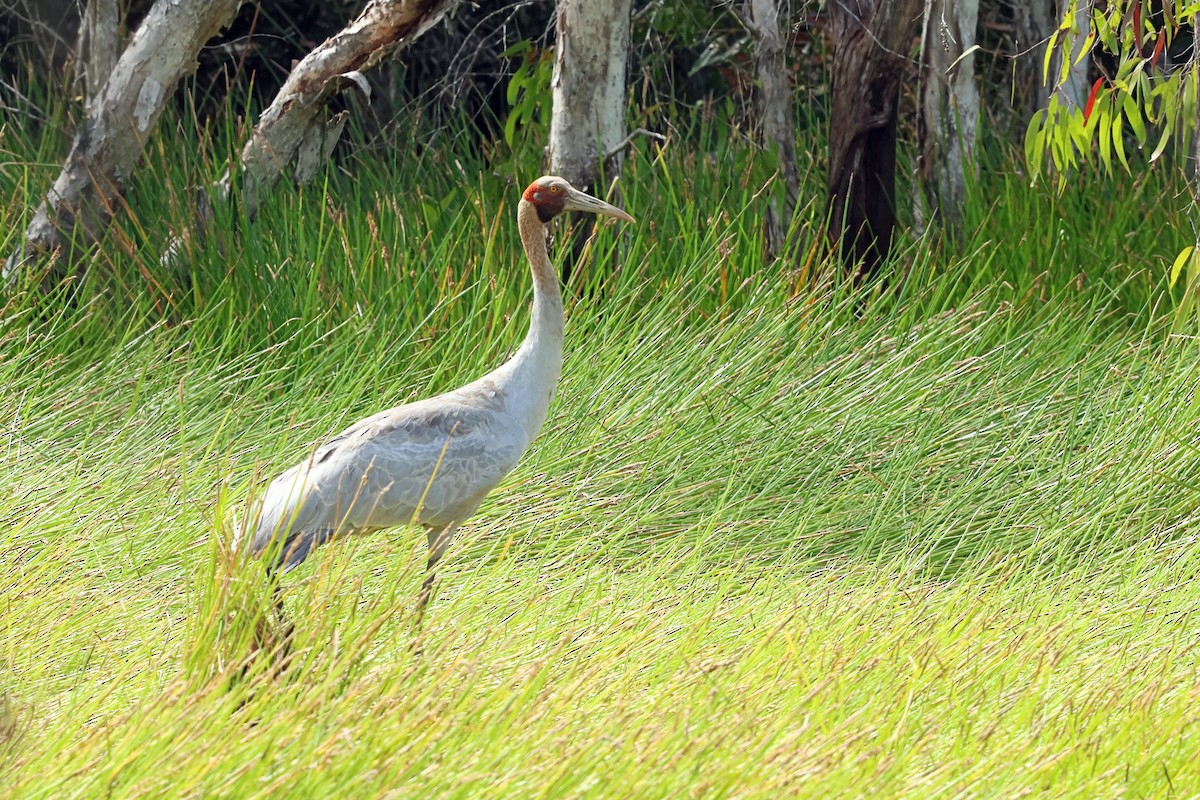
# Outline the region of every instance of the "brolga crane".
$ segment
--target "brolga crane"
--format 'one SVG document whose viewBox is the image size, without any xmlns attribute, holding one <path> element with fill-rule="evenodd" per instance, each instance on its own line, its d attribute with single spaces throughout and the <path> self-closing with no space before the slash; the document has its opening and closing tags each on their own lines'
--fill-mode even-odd
<svg viewBox="0 0 1200 800">
<path fill-rule="evenodd" d="M 548 256 L 544 224 L 565 211 L 591 212 L 633 222 L 633 218 L 620 209 L 576 189 L 561 177 L 543 176 L 528 186 L 517 208 L 518 229 L 533 277 L 534 295 L 529 330 L 521 346 L 507 362 L 477 380 L 451 392 L 386 410 L 361 420 L 316 448 L 310 456 L 272 481 L 250 517 L 251 553 L 270 552 L 269 570 L 285 572 L 302 563 L 313 549 L 332 538 L 417 523 L 426 529 L 429 550 L 425 578 L 416 603 L 419 622 L 434 588 L 435 567 L 461 524 L 472 515 L 488 493 L 513 468 L 543 426 L 561 371 L 564 319 L 558 276 Z"/>
</svg>

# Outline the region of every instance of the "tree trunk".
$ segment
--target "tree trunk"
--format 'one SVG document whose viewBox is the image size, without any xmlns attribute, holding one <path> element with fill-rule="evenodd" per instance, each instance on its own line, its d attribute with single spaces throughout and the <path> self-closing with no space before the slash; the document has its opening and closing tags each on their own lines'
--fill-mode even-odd
<svg viewBox="0 0 1200 800">
<path fill-rule="evenodd" d="M 871 0 L 846 0 L 829 5 L 830 26 L 833 44 L 828 202 L 831 244 L 839 250 L 857 285 L 875 275 L 890 249 L 895 221 L 896 128 L 899 88 L 904 75 L 921 0 L 894 0 L 877 5 Z"/>
<path fill-rule="evenodd" d="M 602 176 L 610 182 L 619 175 L 623 159 L 621 146 L 626 136 L 625 108 L 626 73 L 631 27 L 631 0 L 559 0 L 557 10 L 555 62 L 552 79 L 552 114 L 548 153 L 549 171 L 566 179 L 577 188 L 600 197 L 607 193 L 599 183 Z M 564 266 L 564 280 L 569 279 L 572 263 L 579 254 L 594 224 L 592 215 L 576 214 L 571 216 L 574 233 L 571 259 Z"/>
<path fill-rule="evenodd" d="M 1013 15 L 1017 50 L 1015 71 L 1018 82 L 1019 96 L 1024 99 L 1022 118 L 1027 119 L 1037 110 L 1046 106 L 1051 92 L 1058 83 L 1062 65 L 1060 53 L 1070 52 L 1071 62 L 1066 80 L 1060 88 L 1066 101 L 1080 108 L 1084 106 L 1089 90 L 1090 58 L 1077 59 L 1090 24 L 1089 14 L 1093 5 L 1087 0 L 1076 0 L 1074 11 L 1074 25 L 1083 33 L 1064 44 L 1060 43 L 1051 59 L 1048 77 L 1043 68 L 1045 61 L 1045 48 L 1049 38 L 1069 11 L 1068 5 L 1071 0 L 1012 0 L 1010 7 Z"/>
<path fill-rule="evenodd" d="M 1045 106 L 1049 96 L 1046 77 L 1043 71 L 1045 48 L 1058 20 L 1055 0 L 1011 0 L 1009 5 L 1014 23 L 1015 50 L 1014 79 L 1016 83 L 1016 96 L 1020 119 L 1027 120 L 1039 109 Z"/>
<path fill-rule="evenodd" d="M 1197 102 L 1194 113 L 1196 126 L 1192 133 L 1193 158 L 1191 166 L 1190 176 L 1192 183 L 1192 195 L 1193 210 L 1200 206 L 1200 102 Z M 1192 60 L 1191 67 L 1193 75 L 1188 76 L 1187 80 L 1200 80 L 1200 78 L 1194 77 L 1200 75 L 1200 49 L 1199 42 L 1194 41 L 1192 49 Z M 1198 240 L 1198 247 L 1200 247 L 1200 240 Z"/>
<path fill-rule="evenodd" d="M 918 118 L 918 183 L 914 191 L 917 227 L 921 230 L 927 221 L 939 215 L 950 230 L 957 229 L 965 202 L 967 175 L 978 175 L 975 150 L 980 101 L 974 73 L 974 53 L 968 53 L 974 45 L 979 0 L 926 0 L 922 37 Z"/>
<path fill-rule="evenodd" d="M 120 201 L 125 184 L 179 79 L 193 71 L 200 47 L 232 20 L 242 0 L 158 0 L 148 13 L 99 92 L 87 104 L 85 114 L 61 173 L 30 221 L 23 245 L 5 262 L 4 277 L 8 283 L 20 278 L 24 266 L 37 258 L 58 252 L 60 256 L 44 276 L 43 288 L 49 288 L 64 277 L 86 247 L 97 240 L 106 229 Z"/>
<path fill-rule="evenodd" d="M 783 253 L 786 234 L 800 195 L 800 180 L 797 161 L 793 98 L 787 68 L 785 42 L 781 33 L 777 0 L 745 0 L 745 21 L 755 37 L 754 65 L 757 82 L 758 143 L 765 151 L 773 153 L 777 174 L 783 179 L 784 191 L 782 209 L 774 198 L 769 202 L 765 227 L 767 258 L 772 261 Z"/>
<path fill-rule="evenodd" d="M 119 33 L 121 18 L 117 0 L 89 0 L 83 13 L 77 52 L 77 83 L 81 84 L 84 96 L 88 102 L 98 95 L 117 62 L 119 47 Z"/>
</svg>

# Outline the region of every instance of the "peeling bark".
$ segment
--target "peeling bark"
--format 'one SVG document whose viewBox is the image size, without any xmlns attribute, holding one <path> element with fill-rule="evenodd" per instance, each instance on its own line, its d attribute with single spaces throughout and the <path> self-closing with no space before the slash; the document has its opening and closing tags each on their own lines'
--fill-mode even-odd
<svg viewBox="0 0 1200 800">
<path fill-rule="evenodd" d="M 555 64 L 552 79 L 552 115 L 548 152 L 549 172 L 565 178 L 577 188 L 600 197 L 606 194 L 604 187 L 597 185 L 602 175 L 611 183 L 619 175 L 623 159 L 622 143 L 627 142 L 625 113 L 627 64 L 631 26 L 631 0 L 558 0 Z M 572 267 L 595 223 L 593 214 L 572 214 L 573 237 L 572 256 L 563 266 L 564 280 L 569 278 Z"/>
<path fill-rule="evenodd" d="M 759 145 L 766 151 L 773 153 L 778 175 L 785 185 L 782 210 L 773 198 L 769 203 L 765 225 L 767 260 L 778 258 L 783 252 L 787 230 L 790 225 L 800 193 L 800 181 L 797 157 L 793 97 L 787 70 L 785 41 L 781 33 L 777 0 L 745 0 L 744 21 L 755 38 L 754 66 L 757 83 L 756 100 Z"/>
<path fill-rule="evenodd" d="M 980 101 L 974 70 L 974 54 L 969 52 L 974 45 L 979 0 L 926 0 L 921 49 L 921 70 L 918 116 L 918 182 L 914 189 L 914 203 L 917 228 L 921 229 L 935 216 L 939 216 L 952 231 L 960 220 L 966 197 L 966 176 L 978 174 L 975 150 Z"/>
<path fill-rule="evenodd" d="M 43 279 L 44 289 L 56 284 L 79 255 L 77 248 L 61 254 L 65 245 L 89 246 L 105 231 L 118 205 L 125 186 L 178 80 L 195 70 L 195 57 L 204 43 L 231 21 L 242 0 L 158 0 L 148 13 L 97 94 L 88 101 L 85 114 L 61 173 L 33 216 L 20 249 L 7 259 L 3 272 L 6 283 L 19 279 L 25 266 L 36 259 L 59 251 L 61 256 Z"/>
<path fill-rule="evenodd" d="M 831 244 L 839 250 L 857 285 L 875 274 L 890 250 L 894 226 L 897 109 L 900 83 L 904 75 L 921 0 L 886 0 L 877 5 L 871 0 L 841 0 L 830 5 L 830 26 L 833 44 L 828 202 Z"/>
</svg>

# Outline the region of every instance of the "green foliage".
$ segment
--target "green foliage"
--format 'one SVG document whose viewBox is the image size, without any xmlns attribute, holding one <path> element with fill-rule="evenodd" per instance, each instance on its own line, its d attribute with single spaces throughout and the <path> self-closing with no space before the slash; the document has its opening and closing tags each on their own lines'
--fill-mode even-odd
<svg viewBox="0 0 1200 800">
<path fill-rule="evenodd" d="M 1118 0 L 1090 10 L 1085 31 L 1079 28 L 1076 13 L 1080 0 L 1072 0 L 1066 8 L 1062 24 L 1051 37 L 1043 64 L 1047 81 L 1060 89 L 1067 83 L 1069 69 L 1092 55 L 1094 47 L 1116 58 L 1116 72 L 1096 79 L 1082 108 L 1056 90 L 1045 108 L 1032 115 L 1025 138 L 1025 160 L 1036 181 L 1046 164 L 1053 168 L 1060 192 L 1066 186 L 1069 174 L 1083 163 L 1095 163 L 1110 175 L 1118 164 L 1127 174 L 1132 171 L 1126 145 L 1131 142 L 1141 151 L 1154 144 L 1147 160 L 1151 164 L 1159 159 L 1173 140 L 1182 149 L 1195 133 L 1198 77 L 1192 61 L 1186 69 L 1163 70 L 1163 57 L 1179 34 L 1195 24 L 1200 4 L 1171 0 L 1156 6 L 1144 0 Z M 1193 283 L 1200 275 L 1189 268 L 1182 302 L 1177 306 L 1177 327 L 1200 312 L 1196 300 L 1200 287 Z M 1175 284 L 1191 246 L 1179 254 L 1171 270 L 1171 285 Z M 1058 55 L 1059 73 L 1051 77 L 1053 56 Z"/>
<path fill-rule="evenodd" d="M 510 147 L 547 141 L 548 135 L 552 92 L 551 84 L 554 62 L 554 48 L 540 48 L 530 40 L 523 40 L 501 53 L 501 58 L 520 58 L 520 65 L 513 73 L 509 81 L 506 96 L 510 110 L 504 122 L 503 131 L 505 143 Z"/>
<path fill-rule="evenodd" d="M 644 76 L 640 82 L 641 104 L 647 108 L 663 104 L 688 106 L 720 100 L 740 94 L 739 78 L 748 78 L 750 37 L 729 4 L 705 2 L 701 0 L 678 0 L 670 3 L 647 4 L 633 19 L 633 46 L 631 72 Z M 792 7 L 800 15 L 802 6 L 798 4 Z"/>
<path fill-rule="evenodd" d="M 1183 296 L 1177 308 L 1174 330 L 1177 332 L 1182 329 L 1186 321 L 1200 316 L 1200 243 L 1186 247 L 1180 251 L 1173 262 L 1170 272 L 1170 286 L 1175 287 L 1181 274 L 1185 277 Z"/>
<path fill-rule="evenodd" d="M 1047 163 L 1057 172 L 1060 187 L 1069 173 L 1083 161 L 1095 161 L 1109 174 L 1118 163 L 1127 173 L 1130 168 L 1126 150 L 1127 134 L 1140 150 L 1154 143 L 1149 162 L 1160 158 L 1172 138 L 1187 140 L 1195 124 L 1196 76 L 1192 69 L 1162 70 L 1162 55 L 1182 29 L 1192 24 L 1198 6 L 1176 1 L 1164 4 L 1162 17 L 1154 17 L 1146 0 L 1122 0 L 1091 10 L 1087 31 L 1078 29 L 1074 2 L 1066 9 L 1063 23 L 1054 33 L 1046 50 L 1044 69 L 1048 83 L 1060 88 L 1068 81 L 1068 70 L 1099 49 L 1117 58 L 1116 72 L 1096 80 L 1082 109 L 1059 92 L 1053 93 L 1047 107 L 1030 120 L 1026 138 L 1026 161 L 1036 178 Z M 1059 73 L 1051 77 L 1052 58 L 1058 55 Z"/>
<path fill-rule="evenodd" d="M 568 298 L 567 365 L 544 435 L 449 551 L 418 659 L 411 654 L 410 611 L 422 576 L 423 536 L 407 529 L 331 544 L 285 579 L 287 610 L 297 623 L 294 662 L 283 674 L 255 648 L 275 631 L 263 571 L 228 552 L 232 524 L 251 489 L 344 425 L 383 406 L 461 385 L 510 353 L 525 331 L 530 290 L 512 216 L 528 170 L 498 160 L 485 164 L 438 141 L 421 152 L 362 146 L 309 187 L 279 187 L 252 224 L 218 208 L 217 236 L 188 244 L 189 276 L 162 274 L 163 232 L 188 226 L 187 190 L 236 151 L 236 129 L 195 130 L 188 118 L 165 124 L 111 234 L 93 254 L 80 304 L 57 306 L 11 291 L 0 319 L 0 583 L 0 781 L 6 797 L 895 797 L 968 796 L 1160 796 L 1200 782 L 1195 674 L 1200 460 L 1184 432 L 1196 428 L 1195 341 L 1171 338 L 1154 309 L 1167 297 L 1167 276 L 1148 271 L 1181 216 L 1168 201 L 1180 188 L 1163 174 L 1081 181 L 1054 198 L 1032 197 L 1010 169 L 997 169 L 967 207 L 968 256 L 924 238 L 900 248 L 895 291 L 871 297 L 813 278 L 838 274 L 818 250 L 821 208 L 803 207 L 795 234 L 803 259 L 791 273 L 761 260 L 762 184 L 735 130 L 712 131 L 717 112 L 693 134 L 704 150 L 634 143 L 620 183 L 636 226 L 600 225 L 589 256 L 615 269 L 582 271 Z M 0 236 L 8 236 L 56 172 L 52 143 L 15 136 L 3 140 L 11 170 L 0 170 Z M 822 175 L 805 173 L 804 196 L 820 196 Z"/>
</svg>

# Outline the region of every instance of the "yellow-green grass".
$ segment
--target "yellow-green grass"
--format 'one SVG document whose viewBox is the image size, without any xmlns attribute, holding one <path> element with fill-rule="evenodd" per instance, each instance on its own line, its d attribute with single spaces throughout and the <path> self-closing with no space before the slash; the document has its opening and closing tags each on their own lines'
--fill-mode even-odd
<svg viewBox="0 0 1200 800">
<path fill-rule="evenodd" d="M 408 529 L 328 545 L 283 581 L 295 652 L 283 671 L 254 649 L 254 636 L 277 628 L 262 567 L 229 557 L 232 522 L 253 487 L 362 414 L 469 381 L 511 352 L 524 333 L 530 284 L 512 225 L 517 190 L 533 172 L 449 158 L 349 157 L 311 188 L 282 187 L 254 223 L 222 209 L 216 236 L 188 250 L 189 278 L 159 268 L 167 231 L 186 225 L 186 185 L 211 168 L 211 142 L 177 151 L 159 136 L 117 229 L 89 259 L 89 277 L 72 303 L 10 291 L 0 331 L 0 586 L 0 783 L 9 797 L 1081 797 L 1190 797 L 1200 792 L 1197 547 L 1197 348 L 1189 338 L 1168 336 L 1162 262 L 1179 249 L 1170 232 L 1184 224 L 1165 175 L 1128 183 L 1117 211 L 1098 187 L 1052 200 L 1028 189 L 1007 164 L 974 199 L 962 248 L 943 247 L 934 236 L 902 243 L 892 288 L 867 297 L 799 280 L 820 233 L 816 202 L 795 223 L 799 266 L 762 263 L 760 168 L 677 149 L 635 153 L 626 164 L 623 202 L 640 224 L 603 227 L 570 294 L 565 374 L 544 435 L 451 547 L 414 657 L 413 615 L 425 537 Z M 34 193 L 54 171 L 48 159 L 4 177 L 5 251 L 13 246 Z M 8 157 L 36 163 L 50 146 L 18 137 Z"/>
</svg>

